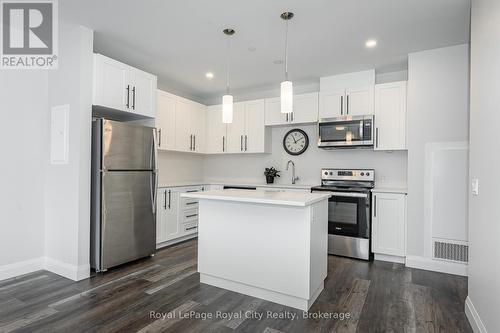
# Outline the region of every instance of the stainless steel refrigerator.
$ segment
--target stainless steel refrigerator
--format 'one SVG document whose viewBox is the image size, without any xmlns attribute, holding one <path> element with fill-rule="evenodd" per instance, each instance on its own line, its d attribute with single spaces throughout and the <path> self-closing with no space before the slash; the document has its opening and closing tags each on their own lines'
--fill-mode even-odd
<svg viewBox="0 0 500 333">
<path fill-rule="evenodd" d="M 92 189 L 91 208 L 92 212 L 91 231 L 91 267 L 98 271 L 105 271 L 111 267 L 154 254 L 156 247 L 156 189 L 157 185 L 155 128 L 140 126 L 100 118 L 92 121 Z"/>
</svg>

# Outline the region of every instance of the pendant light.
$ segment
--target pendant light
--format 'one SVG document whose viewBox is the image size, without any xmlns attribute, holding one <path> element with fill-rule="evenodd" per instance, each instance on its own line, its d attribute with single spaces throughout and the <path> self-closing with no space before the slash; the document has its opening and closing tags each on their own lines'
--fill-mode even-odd
<svg viewBox="0 0 500 333">
<path fill-rule="evenodd" d="M 281 113 L 289 113 L 293 112 L 293 86 L 292 82 L 288 80 L 288 21 L 293 18 L 294 14 L 291 12 L 283 12 L 280 17 L 286 22 L 285 43 L 285 81 L 281 82 L 281 92 L 280 96 L 281 104 Z"/>
<path fill-rule="evenodd" d="M 223 30 L 223 33 L 228 36 L 227 54 L 226 65 L 226 94 L 222 98 L 222 123 L 232 123 L 233 119 L 233 97 L 230 93 L 229 68 L 229 61 L 230 41 L 230 37 L 235 34 L 235 30 L 229 28 Z"/>
</svg>

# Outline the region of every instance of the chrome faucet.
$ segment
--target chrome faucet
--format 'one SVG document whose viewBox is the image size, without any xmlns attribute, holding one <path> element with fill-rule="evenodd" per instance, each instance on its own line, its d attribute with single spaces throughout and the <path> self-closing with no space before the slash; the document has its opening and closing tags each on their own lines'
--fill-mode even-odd
<svg viewBox="0 0 500 333">
<path fill-rule="evenodd" d="M 287 163 L 286 170 L 290 169 L 289 168 L 290 162 L 292 165 L 292 184 L 293 184 L 297 183 L 295 182 L 300 178 L 295 176 L 295 165 L 293 161 L 291 160 L 290 159 Z"/>
</svg>

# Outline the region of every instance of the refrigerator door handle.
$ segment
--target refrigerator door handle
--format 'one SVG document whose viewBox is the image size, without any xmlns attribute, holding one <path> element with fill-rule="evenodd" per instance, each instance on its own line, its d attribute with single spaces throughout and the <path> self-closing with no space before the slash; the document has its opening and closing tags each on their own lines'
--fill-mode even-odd
<svg viewBox="0 0 500 333">
<path fill-rule="evenodd" d="M 152 178 L 152 189 L 151 189 L 152 211 L 155 215 L 156 213 L 156 208 L 157 192 L 156 187 L 157 189 L 157 185 L 158 179 L 156 170 L 151 172 Z"/>
<path fill-rule="evenodd" d="M 151 160 L 152 164 L 151 167 L 153 171 L 156 171 L 157 169 L 157 148 L 156 150 L 157 144 L 157 135 L 158 131 L 157 129 L 153 129 L 153 136 L 152 140 L 153 140 L 151 153 L 152 155 Z M 161 136 L 161 128 L 159 131 Z"/>
</svg>

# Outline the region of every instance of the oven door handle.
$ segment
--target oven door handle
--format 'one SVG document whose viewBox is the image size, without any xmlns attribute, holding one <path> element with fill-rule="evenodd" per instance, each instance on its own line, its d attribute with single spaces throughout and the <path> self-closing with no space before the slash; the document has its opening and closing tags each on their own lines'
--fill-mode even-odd
<svg viewBox="0 0 500 333">
<path fill-rule="evenodd" d="M 344 197 L 350 197 L 363 198 L 367 198 L 369 194 L 365 193 L 347 192 L 329 192 L 333 195 L 331 196 Z"/>
</svg>

